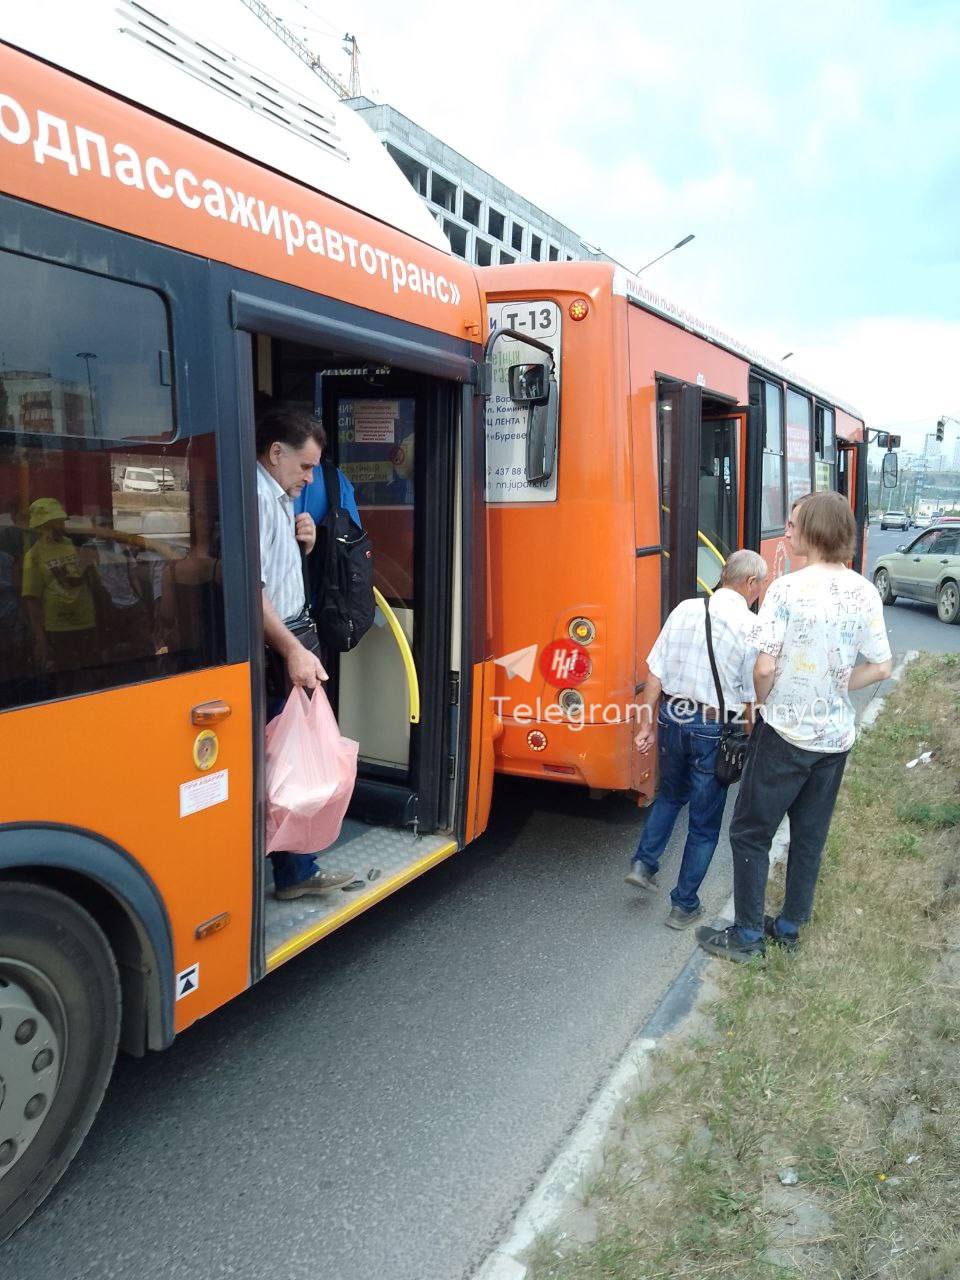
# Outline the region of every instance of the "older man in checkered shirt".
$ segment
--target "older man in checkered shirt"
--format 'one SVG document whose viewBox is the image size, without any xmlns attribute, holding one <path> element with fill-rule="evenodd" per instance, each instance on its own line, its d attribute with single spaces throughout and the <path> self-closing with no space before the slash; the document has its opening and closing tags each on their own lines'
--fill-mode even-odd
<svg viewBox="0 0 960 1280">
<path fill-rule="evenodd" d="M 660 790 L 647 818 L 626 882 L 646 892 L 654 892 L 659 864 L 681 809 L 689 803 L 689 825 L 676 887 L 671 892 L 672 907 L 665 924 L 678 930 L 689 926 L 703 915 L 698 892 L 716 849 L 728 790 L 715 776 L 715 759 L 723 727 L 707 645 L 704 600 L 697 598 L 682 601 L 669 616 L 647 659 L 649 675 L 640 707 L 640 731 L 635 741 L 641 752 L 648 752 L 657 738 Z M 727 718 L 752 717 L 754 651 L 748 639 L 754 620 L 749 608 L 759 596 L 768 575 L 767 563 L 755 551 L 739 550 L 726 559 L 720 585 L 709 602 L 713 646 Z"/>
</svg>

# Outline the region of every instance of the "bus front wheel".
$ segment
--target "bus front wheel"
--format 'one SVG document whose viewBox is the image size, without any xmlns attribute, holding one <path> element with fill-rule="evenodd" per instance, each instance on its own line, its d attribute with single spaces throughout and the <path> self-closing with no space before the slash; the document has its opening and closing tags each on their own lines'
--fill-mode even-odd
<svg viewBox="0 0 960 1280">
<path fill-rule="evenodd" d="M 120 1021 L 120 989 L 116 965 L 107 938 L 89 914 L 63 894 L 42 886 L 0 879 L 0 1244 L 10 1236 L 45 1198 L 69 1164 L 96 1115 L 115 1061 Z"/>
</svg>

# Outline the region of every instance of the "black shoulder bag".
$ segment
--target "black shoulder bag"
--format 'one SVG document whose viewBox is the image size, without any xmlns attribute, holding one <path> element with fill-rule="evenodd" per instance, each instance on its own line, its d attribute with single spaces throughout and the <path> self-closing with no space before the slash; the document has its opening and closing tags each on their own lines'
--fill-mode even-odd
<svg viewBox="0 0 960 1280">
<path fill-rule="evenodd" d="M 749 737 L 739 724 L 727 724 L 724 700 L 712 642 L 712 630 L 709 606 L 709 597 L 705 597 L 705 620 L 708 655 L 715 684 L 722 727 L 720 740 L 715 760 L 715 776 L 723 785 L 728 786 L 739 781 L 742 774 Z"/>
</svg>

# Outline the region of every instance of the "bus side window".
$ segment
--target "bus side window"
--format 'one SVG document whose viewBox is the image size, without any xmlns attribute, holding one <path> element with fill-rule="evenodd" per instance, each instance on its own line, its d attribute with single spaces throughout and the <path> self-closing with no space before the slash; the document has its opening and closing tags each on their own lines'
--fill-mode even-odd
<svg viewBox="0 0 960 1280">
<path fill-rule="evenodd" d="M 168 315 L 163 299 L 151 289 L 0 251 L 0 314 L 5 334 L 4 365 L 0 375 L 0 710 L 120 685 L 225 661 L 215 443 L 213 434 L 175 440 Z"/>
</svg>

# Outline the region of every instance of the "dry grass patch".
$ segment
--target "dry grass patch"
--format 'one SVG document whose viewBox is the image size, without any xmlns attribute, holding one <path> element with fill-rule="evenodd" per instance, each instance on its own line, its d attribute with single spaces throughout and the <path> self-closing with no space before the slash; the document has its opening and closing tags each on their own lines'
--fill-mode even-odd
<svg viewBox="0 0 960 1280">
<path fill-rule="evenodd" d="M 671 1280 L 682 1277 L 776 1280 L 799 1276 L 923 1280 L 960 1275 L 960 738 L 960 656 L 915 663 L 851 758 L 826 850 L 814 921 L 795 955 L 771 949 L 765 966 L 710 965 L 711 1006 L 681 1042 L 660 1055 L 650 1087 L 624 1108 L 604 1165 L 585 1195 L 596 1224 L 596 1239 L 578 1245 L 562 1234 L 539 1242 L 530 1263 L 534 1280 Z M 923 750 L 934 751 L 931 764 L 904 767 Z M 771 883 L 771 903 L 780 901 L 782 872 Z"/>
</svg>

